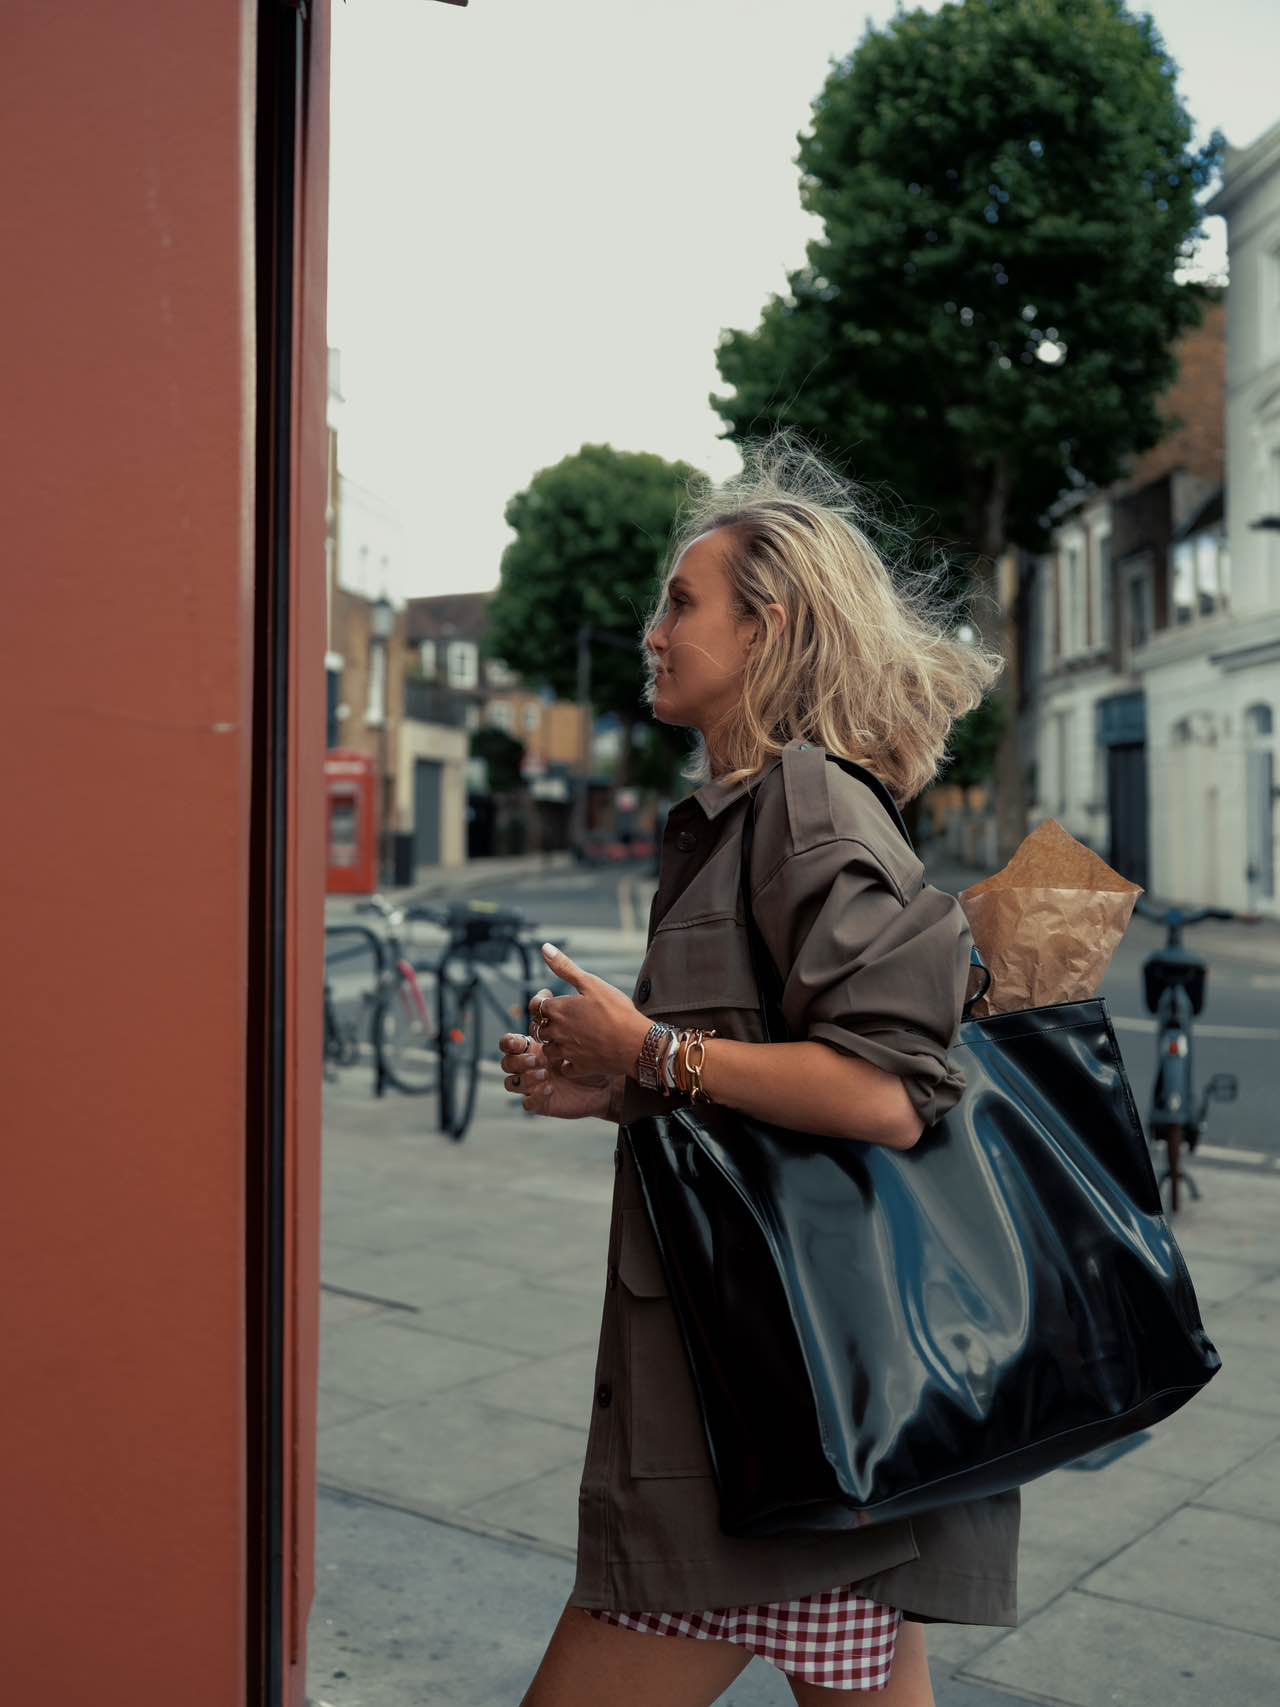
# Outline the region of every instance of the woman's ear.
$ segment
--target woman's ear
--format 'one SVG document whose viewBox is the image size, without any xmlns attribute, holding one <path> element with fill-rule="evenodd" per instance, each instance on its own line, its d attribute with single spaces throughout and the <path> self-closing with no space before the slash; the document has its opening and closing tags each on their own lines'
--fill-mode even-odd
<svg viewBox="0 0 1280 1707">
<path fill-rule="evenodd" d="M 786 613 L 783 606 L 775 601 L 764 607 L 766 612 L 771 614 L 771 618 L 765 617 L 757 619 L 756 628 L 751 638 L 753 642 L 757 638 L 762 637 L 771 625 L 779 637 L 786 626 Z"/>
</svg>

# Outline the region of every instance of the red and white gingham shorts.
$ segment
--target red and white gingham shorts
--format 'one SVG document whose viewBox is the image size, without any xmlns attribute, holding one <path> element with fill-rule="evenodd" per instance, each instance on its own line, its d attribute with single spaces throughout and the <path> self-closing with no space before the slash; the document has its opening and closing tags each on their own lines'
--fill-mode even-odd
<svg viewBox="0 0 1280 1707">
<path fill-rule="evenodd" d="M 861 1596 L 848 1586 L 822 1591 L 793 1601 L 692 1612 L 623 1612 L 589 1609 L 596 1619 L 642 1633 L 724 1640 L 740 1644 L 784 1672 L 812 1684 L 833 1689 L 879 1691 L 888 1685 L 902 1612 Z"/>
</svg>

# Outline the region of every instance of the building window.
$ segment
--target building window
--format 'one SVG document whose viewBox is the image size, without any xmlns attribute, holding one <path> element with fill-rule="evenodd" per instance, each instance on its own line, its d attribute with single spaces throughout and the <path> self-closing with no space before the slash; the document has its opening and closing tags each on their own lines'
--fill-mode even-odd
<svg viewBox="0 0 1280 1707">
<path fill-rule="evenodd" d="M 485 675 L 488 685 L 499 688 L 515 686 L 516 675 L 504 660 L 496 658 L 485 659 Z"/>
<path fill-rule="evenodd" d="M 448 644 L 446 659 L 447 676 L 449 685 L 456 688 L 471 688 L 478 685 L 478 656 L 476 644 L 468 641 L 453 641 Z"/>
<path fill-rule="evenodd" d="M 1036 573 L 1036 608 L 1040 631 L 1040 651 L 1043 673 L 1048 674 L 1053 670 L 1056 654 L 1056 558 L 1050 556 L 1038 559 Z"/>
<path fill-rule="evenodd" d="M 481 709 L 478 703 L 474 701 L 468 701 L 464 709 L 464 727 L 469 731 L 474 731 L 479 728 L 481 719 Z"/>
<path fill-rule="evenodd" d="M 1226 608 L 1229 584 L 1229 561 L 1227 557 L 1225 536 L 1214 530 L 1204 530 L 1175 543 L 1172 556 L 1172 624 L 1177 627 L 1217 614 Z"/>
<path fill-rule="evenodd" d="M 535 702 L 525 705 L 523 715 L 523 727 L 527 733 L 534 733 L 540 728 L 542 707 Z"/>
<path fill-rule="evenodd" d="M 1062 546 L 1059 557 L 1060 571 L 1060 600 L 1059 627 L 1062 657 L 1074 657 L 1085 650 L 1087 644 L 1088 592 L 1083 535 L 1078 535 Z"/>
<path fill-rule="evenodd" d="M 491 725 L 508 733 L 512 731 L 513 717 L 512 703 L 508 700 L 495 700 L 490 702 L 487 713 L 488 721 Z"/>
<path fill-rule="evenodd" d="M 1125 570 L 1123 585 L 1122 614 L 1125 654 L 1129 657 L 1148 643 L 1153 627 L 1153 601 L 1152 580 L 1148 562 L 1139 564 Z"/>
<path fill-rule="evenodd" d="M 380 726 L 385 721 L 387 696 L 387 645 L 381 641 L 376 641 L 370 646 L 368 678 L 368 700 L 365 715 L 365 724 L 371 726 Z"/>
<path fill-rule="evenodd" d="M 1091 595 L 1092 609 L 1091 632 L 1095 647 L 1105 647 L 1109 641 L 1109 606 L 1111 579 L 1111 535 L 1110 526 L 1095 529 L 1092 539 L 1091 566 Z"/>
<path fill-rule="evenodd" d="M 436 644 L 431 639 L 420 643 L 419 652 L 421 672 L 424 679 L 431 680 L 436 679 L 437 665 Z"/>
</svg>

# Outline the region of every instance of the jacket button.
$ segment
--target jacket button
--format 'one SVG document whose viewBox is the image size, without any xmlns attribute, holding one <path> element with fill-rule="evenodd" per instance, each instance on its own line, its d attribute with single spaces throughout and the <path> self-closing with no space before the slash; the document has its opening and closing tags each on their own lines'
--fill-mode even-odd
<svg viewBox="0 0 1280 1707">
<path fill-rule="evenodd" d="M 696 844 L 696 835 L 687 829 L 679 833 L 676 839 L 676 845 L 679 851 L 686 852 L 692 850 Z"/>
<path fill-rule="evenodd" d="M 598 1387 L 596 1395 L 597 1403 L 600 1408 L 606 1408 L 610 1405 L 612 1398 L 612 1392 L 609 1383 L 603 1383 Z"/>
<path fill-rule="evenodd" d="M 651 980 L 646 976 L 641 979 L 637 988 L 637 1000 L 642 1003 L 648 1000 L 651 990 Z"/>
</svg>

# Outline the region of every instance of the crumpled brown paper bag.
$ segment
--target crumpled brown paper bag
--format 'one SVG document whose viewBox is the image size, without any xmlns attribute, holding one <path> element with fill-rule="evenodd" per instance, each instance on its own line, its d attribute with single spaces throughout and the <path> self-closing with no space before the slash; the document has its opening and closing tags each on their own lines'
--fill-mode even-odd
<svg viewBox="0 0 1280 1707">
<path fill-rule="evenodd" d="M 958 899 L 968 919 L 975 944 L 992 977 L 988 992 L 968 1011 L 975 1017 L 1086 999 L 1096 993 L 1143 888 L 1120 876 L 1052 818 L 1035 827 L 1002 870 L 959 893 Z"/>
</svg>

